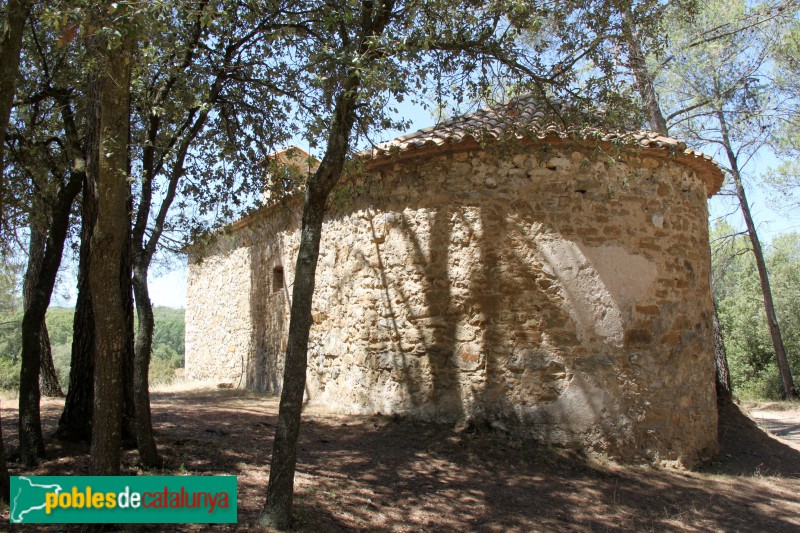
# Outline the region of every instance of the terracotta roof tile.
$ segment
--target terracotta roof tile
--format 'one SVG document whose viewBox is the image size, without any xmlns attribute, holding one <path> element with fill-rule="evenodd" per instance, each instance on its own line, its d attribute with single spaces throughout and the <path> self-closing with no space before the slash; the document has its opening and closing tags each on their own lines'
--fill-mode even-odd
<svg viewBox="0 0 800 533">
<path fill-rule="evenodd" d="M 456 145 L 467 142 L 484 142 L 512 137 L 518 139 L 559 141 L 578 140 L 589 143 L 612 143 L 647 149 L 661 155 L 675 155 L 677 159 L 699 173 L 706 180 L 708 197 L 715 194 L 722 185 L 722 171 L 709 156 L 687 147 L 685 142 L 650 131 L 626 132 L 606 131 L 590 127 L 570 127 L 556 123 L 537 101 L 530 96 L 522 96 L 503 104 L 478 110 L 474 113 L 459 116 L 379 144 L 359 154 L 376 162 L 400 155 L 412 156 L 415 151 L 431 148 Z"/>
</svg>

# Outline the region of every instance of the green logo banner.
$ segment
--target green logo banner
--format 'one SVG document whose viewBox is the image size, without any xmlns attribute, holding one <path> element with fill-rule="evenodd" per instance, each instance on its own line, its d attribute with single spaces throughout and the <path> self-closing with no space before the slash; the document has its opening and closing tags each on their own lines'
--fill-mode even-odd
<svg viewBox="0 0 800 533">
<path fill-rule="evenodd" d="M 10 523 L 237 523 L 237 477 L 231 476 L 11 476 Z"/>
</svg>

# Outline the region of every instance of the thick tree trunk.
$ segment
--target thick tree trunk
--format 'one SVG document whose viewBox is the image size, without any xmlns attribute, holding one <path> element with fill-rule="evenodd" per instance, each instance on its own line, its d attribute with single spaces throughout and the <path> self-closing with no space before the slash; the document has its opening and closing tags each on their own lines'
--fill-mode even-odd
<svg viewBox="0 0 800 533">
<path fill-rule="evenodd" d="M 63 440 L 91 442 L 91 424 L 94 394 L 94 364 L 95 358 L 94 335 L 94 316 L 89 278 L 91 241 L 97 216 L 97 204 L 96 179 L 99 163 L 99 118 L 102 83 L 93 77 L 87 82 L 87 120 L 85 142 L 86 176 L 83 181 L 81 241 L 79 253 L 78 290 L 73 326 L 73 339 L 71 353 L 71 364 L 68 391 L 63 411 L 59 421 L 57 436 Z"/>
<path fill-rule="evenodd" d="M 6 198 L 5 181 L 3 174 L 3 168 L 5 141 L 19 70 L 20 56 L 25 25 L 27 17 L 31 4 L 30 0 L 9 0 L 6 4 L 6 15 L 0 35 L 0 225 L 5 218 L 5 212 L 4 203 Z"/>
<path fill-rule="evenodd" d="M 149 467 L 161 467 L 163 462 L 158 453 L 152 429 L 152 425 L 149 392 L 149 368 L 154 327 L 154 318 L 147 283 L 147 268 L 138 265 L 134 268 L 133 283 L 138 321 L 138 327 L 135 346 L 134 386 L 136 413 L 136 433 L 138 444 L 138 451 L 142 464 Z"/>
<path fill-rule="evenodd" d="M 28 252 L 28 259 L 23 287 L 23 308 L 27 310 L 44 257 L 46 241 L 46 232 L 42 230 L 37 222 L 32 222 L 30 226 L 30 232 Z M 62 397 L 63 393 L 59 384 L 53 363 L 51 346 L 46 324 L 43 322 L 40 334 L 40 340 L 41 344 L 40 385 L 41 394 L 47 397 Z"/>
<path fill-rule="evenodd" d="M 129 244 L 130 217 L 129 212 L 130 189 L 127 172 L 131 62 L 133 41 L 126 36 L 124 44 L 105 60 L 100 118 L 100 161 L 96 186 L 98 201 L 97 219 L 91 244 L 90 283 L 95 321 L 95 382 L 91 453 L 91 473 L 95 475 L 118 475 L 120 466 L 124 381 L 123 372 L 129 341 L 127 333 L 129 322 L 124 285 L 131 286 L 125 278 L 125 246 Z"/>
<path fill-rule="evenodd" d="M 793 399 L 795 395 L 794 385 L 774 306 L 768 274 L 757 230 L 750 211 L 749 205 L 738 165 L 738 160 L 731 144 L 725 116 L 722 111 L 717 111 L 717 117 L 720 123 L 724 147 L 729 161 L 736 191 L 743 217 L 745 221 L 759 276 L 767 321 L 783 386 L 785 399 Z"/>
<path fill-rule="evenodd" d="M 308 180 L 304 203 L 300 244 L 295 269 L 287 347 L 280 404 L 272 455 L 265 513 L 265 519 L 280 529 L 290 526 L 293 501 L 293 484 L 297 455 L 297 441 L 299 433 L 303 396 L 305 390 L 308 340 L 312 323 L 312 299 L 315 286 L 315 272 L 318 259 L 323 220 L 328 196 L 341 176 L 348 150 L 354 119 L 354 109 L 357 97 L 358 80 L 351 78 L 352 85 L 346 88 L 338 98 L 330 131 L 326 153 L 317 172 Z"/>
</svg>

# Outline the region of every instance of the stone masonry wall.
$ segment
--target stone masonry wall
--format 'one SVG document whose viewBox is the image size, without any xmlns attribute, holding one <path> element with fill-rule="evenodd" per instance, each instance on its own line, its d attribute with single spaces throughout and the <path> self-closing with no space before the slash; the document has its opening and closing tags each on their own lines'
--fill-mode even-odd
<svg viewBox="0 0 800 533">
<path fill-rule="evenodd" d="M 586 447 L 628 460 L 678 460 L 691 463 L 716 451 L 716 424 L 706 188 L 693 171 L 671 159 L 640 153 L 616 161 L 600 151 L 578 146 L 531 146 L 503 157 L 479 149 L 387 164 L 342 185 L 323 230 L 308 363 L 307 398 L 347 413 L 404 413 L 435 420 L 499 420 L 545 441 Z M 187 318 L 187 372 L 193 377 L 218 379 L 262 390 L 278 392 L 299 228 L 298 214 L 277 206 L 191 256 Z M 283 287 L 275 287 L 276 267 L 283 267 Z"/>
</svg>

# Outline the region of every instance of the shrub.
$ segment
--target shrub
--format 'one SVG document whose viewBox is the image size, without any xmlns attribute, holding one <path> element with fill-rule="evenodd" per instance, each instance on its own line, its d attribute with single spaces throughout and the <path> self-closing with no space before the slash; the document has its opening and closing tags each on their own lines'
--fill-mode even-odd
<svg viewBox="0 0 800 533">
<path fill-rule="evenodd" d="M 16 391 L 19 387 L 20 366 L 19 361 L 15 362 L 7 358 L 0 358 L 0 390 L 11 390 Z"/>
<path fill-rule="evenodd" d="M 150 385 L 163 384 L 171 384 L 175 377 L 175 369 L 182 367 L 182 357 L 173 349 L 167 345 L 163 344 L 154 348 L 150 363 L 149 374 L 149 381 Z"/>
</svg>

